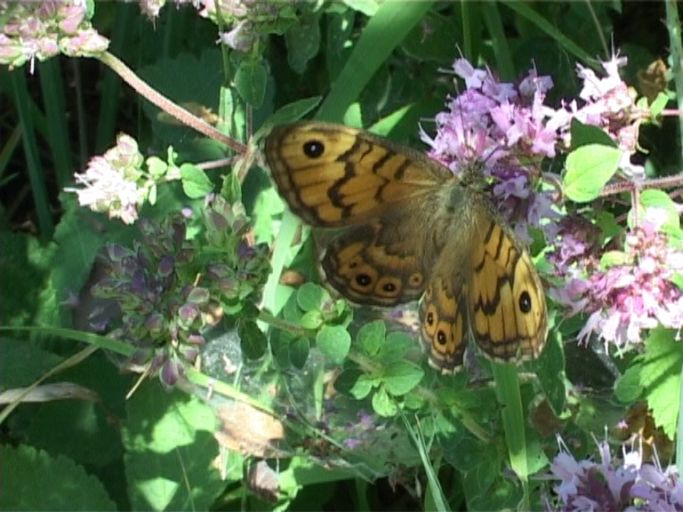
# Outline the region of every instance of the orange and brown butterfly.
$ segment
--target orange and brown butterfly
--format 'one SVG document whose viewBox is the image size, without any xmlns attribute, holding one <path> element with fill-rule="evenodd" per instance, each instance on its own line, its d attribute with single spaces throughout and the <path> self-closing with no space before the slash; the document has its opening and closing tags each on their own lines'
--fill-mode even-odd
<svg viewBox="0 0 683 512">
<path fill-rule="evenodd" d="M 422 298 L 419 307 L 422 341 L 429 354 L 430 364 L 445 373 L 460 368 L 470 333 L 484 354 L 495 360 L 514 361 L 538 357 L 544 346 L 547 332 L 547 313 L 543 288 L 529 255 L 497 213 L 482 188 L 456 178 L 450 170 L 417 151 L 363 131 L 339 125 L 316 122 L 303 122 L 275 127 L 266 138 L 264 154 L 279 192 L 292 211 L 310 225 L 328 232 L 319 243 L 320 263 L 329 284 L 353 303 L 388 307 Z"/>
</svg>

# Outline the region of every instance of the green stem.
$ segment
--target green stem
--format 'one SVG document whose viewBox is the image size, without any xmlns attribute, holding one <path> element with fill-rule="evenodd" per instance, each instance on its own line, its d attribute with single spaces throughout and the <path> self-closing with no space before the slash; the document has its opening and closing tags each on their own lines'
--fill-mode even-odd
<svg viewBox="0 0 683 512">
<path fill-rule="evenodd" d="M 501 408 L 501 415 L 511 467 L 522 483 L 524 493 L 522 509 L 529 510 L 528 479 L 528 469 L 526 445 L 525 424 L 517 368 L 514 364 L 491 362 L 492 370 L 496 385 L 496 392 Z"/>
<path fill-rule="evenodd" d="M 679 110 L 683 110 L 683 69 L 682 65 L 683 53 L 683 45 L 681 41 L 681 24 L 678 9 L 678 3 L 674 0 L 665 0 L 666 22 L 669 35 L 669 42 L 672 64 L 672 69 L 676 93 L 677 102 Z M 679 147 L 683 152 L 683 117 L 679 117 Z"/>
</svg>

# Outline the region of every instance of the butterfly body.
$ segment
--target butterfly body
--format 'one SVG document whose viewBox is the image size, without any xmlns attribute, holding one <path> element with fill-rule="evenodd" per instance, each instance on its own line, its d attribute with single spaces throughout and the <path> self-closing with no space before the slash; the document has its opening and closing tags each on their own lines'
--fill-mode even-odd
<svg viewBox="0 0 683 512">
<path fill-rule="evenodd" d="M 471 172 L 466 179 L 457 179 L 450 170 L 417 151 L 365 132 L 338 125 L 311 122 L 275 127 L 265 142 L 265 156 L 279 191 L 294 213 L 314 227 L 327 228 L 317 238 L 321 266 L 329 284 L 341 294 L 355 303 L 380 306 L 391 306 L 420 298 L 421 338 L 430 356 L 430 364 L 444 371 L 460 368 L 470 332 L 484 353 L 493 359 L 512 360 L 537 357 L 546 338 L 546 309 L 542 286 L 527 252 L 516 241 L 512 232 L 499 217 Z"/>
</svg>

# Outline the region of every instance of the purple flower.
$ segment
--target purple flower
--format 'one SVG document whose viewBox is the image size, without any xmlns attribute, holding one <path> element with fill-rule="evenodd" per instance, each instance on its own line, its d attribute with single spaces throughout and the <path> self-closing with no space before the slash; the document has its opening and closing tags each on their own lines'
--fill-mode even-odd
<svg viewBox="0 0 683 512">
<path fill-rule="evenodd" d="M 447 166 L 457 175 L 479 169 L 484 179 L 490 182 L 494 199 L 504 217 L 515 226 L 517 234 L 526 242 L 531 240 L 526 224 L 532 221 L 536 224 L 542 216 L 552 218 L 556 216 L 552 211 L 549 192 L 537 193 L 535 187 L 543 158 L 555 156 L 555 147 L 558 142 L 557 127 L 548 125 L 556 111 L 544 105 L 546 93 L 553 86 L 550 77 L 539 77 L 534 69 L 520 84 L 499 82 L 488 70 L 476 69 L 465 59 L 457 59 L 454 64 L 455 73 L 465 81 L 466 90 L 448 101 L 448 110 L 435 115 L 436 135 L 432 138 L 421 129 L 421 139 L 431 147 L 430 156 Z"/>
<path fill-rule="evenodd" d="M 551 464 L 550 468 L 553 478 L 560 482 L 553 488 L 561 503 L 561 510 L 568 511 L 593 510 L 648 510 L 679 511 L 683 510 L 683 486 L 679 480 L 675 466 L 670 466 L 663 471 L 656 457 L 653 464 L 643 464 L 642 459 L 642 450 L 627 450 L 622 446 L 623 457 L 621 463 L 613 460 L 607 442 L 598 443 L 600 462 L 589 460 L 577 461 L 568 451 L 562 440 L 558 439 L 560 451 Z"/>
</svg>

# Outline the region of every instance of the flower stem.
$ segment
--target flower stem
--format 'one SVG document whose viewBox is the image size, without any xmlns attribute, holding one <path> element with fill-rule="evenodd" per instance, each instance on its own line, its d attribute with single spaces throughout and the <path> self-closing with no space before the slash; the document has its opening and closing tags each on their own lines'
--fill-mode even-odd
<svg viewBox="0 0 683 512">
<path fill-rule="evenodd" d="M 108 52 L 104 52 L 97 58 L 116 73 L 137 92 L 158 107 L 184 124 L 207 136 L 224 144 L 237 153 L 246 153 L 247 146 L 227 136 L 207 123 L 173 102 L 153 88 L 141 79 L 117 57 Z"/>
</svg>

